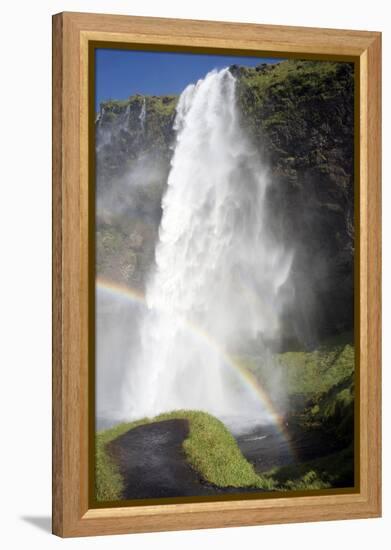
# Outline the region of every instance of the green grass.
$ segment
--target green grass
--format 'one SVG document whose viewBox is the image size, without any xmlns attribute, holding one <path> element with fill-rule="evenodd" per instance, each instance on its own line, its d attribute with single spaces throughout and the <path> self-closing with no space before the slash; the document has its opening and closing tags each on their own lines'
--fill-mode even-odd
<svg viewBox="0 0 391 550">
<path fill-rule="evenodd" d="M 101 102 L 100 106 L 105 109 L 106 113 L 111 112 L 118 114 L 123 113 L 128 106 L 134 106 L 140 110 L 143 100 L 148 104 L 145 106 L 151 110 L 157 110 L 160 114 L 169 115 L 174 114 L 178 97 L 177 95 L 155 96 L 142 95 L 136 94 L 124 100 L 117 100 L 111 99 Z"/>
<path fill-rule="evenodd" d="M 282 491 L 293 490 L 316 490 L 334 487 L 346 487 L 351 485 L 352 481 L 354 456 L 353 451 L 353 446 L 352 444 L 342 450 L 337 451 L 326 456 L 301 463 L 296 463 L 291 465 L 278 468 L 274 468 L 262 474 L 273 482 L 275 487 Z"/>
<path fill-rule="evenodd" d="M 309 399 L 317 395 L 322 395 L 354 373 L 354 347 L 349 343 L 337 341 L 331 341 L 314 351 L 290 351 L 275 355 L 277 363 L 275 368 L 279 370 L 281 380 L 284 380 L 284 385 L 289 397 L 299 394 L 305 396 Z M 274 383 L 269 371 L 268 365 L 264 365 L 260 357 L 238 356 L 237 361 L 256 376 L 266 391 L 270 393 L 273 389 L 270 385 Z"/>
<path fill-rule="evenodd" d="M 313 460 L 273 469 L 262 473 L 273 485 L 273 490 L 317 490 L 332 487 L 348 486 L 352 483 L 353 467 L 353 452 L 352 445 L 354 425 L 354 348 L 351 343 L 351 335 L 347 334 L 326 341 L 315 351 L 293 351 L 277 354 L 276 357 L 281 381 L 284 380 L 291 417 L 289 422 L 291 429 L 306 433 L 312 433 L 314 437 L 314 445 L 318 435 L 329 439 L 332 445 L 327 455 Z M 238 359 L 242 365 L 252 371 L 269 394 L 273 388 L 268 386 L 270 378 L 268 368 L 263 365 L 259 357 L 246 356 Z"/>
<path fill-rule="evenodd" d="M 275 65 L 269 65 L 263 68 L 243 68 L 238 79 L 237 96 L 244 124 L 257 145 L 262 143 L 273 160 L 273 169 L 279 168 L 287 176 L 297 175 L 297 170 L 313 166 L 328 175 L 333 158 L 330 154 L 337 147 L 343 149 L 343 157 L 346 167 L 352 162 L 351 154 L 344 144 L 350 142 L 346 138 L 348 132 L 352 133 L 354 113 L 353 89 L 354 83 L 352 64 L 321 61 L 288 60 Z M 320 146 L 319 129 L 322 129 L 322 138 L 324 145 Z"/>
<path fill-rule="evenodd" d="M 244 73 L 241 80 L 250 86 L 254 86 L 257 90 L 259 95 L 263 94 L 267 91 L 272 90 L 275 92 L 288 87 L 288 93 L 294 88 L 307 93 L 311 90 L 319 94 L 319 83 L 325 81 L 325 85 L 321 92 L 326 96 L 330 93 L 327 88 L 326 84 L 330 85 L 334 80 L 340 65 L 334 62 L 328 62 L 288 60 L 275 65 L 266 66 L 262 72 L 249 68 Z"/>
<path fill-rule="evenodd" d="M 139 126 L 139 113 L 145 100 L 146 114 L 148 125 L 152 125 L 155 131 L 161 132 L 163 126 L 168 123 L 172 124 L 175 112 L 178 96 L 173 95 L 167 96 L 148 96 L 134 95 L 125 100 L 109 100 L 101 103 L 101 109 L 104 109 L 104 120 L 112 124 L 118 117 L 123 115 L 128 107 L 129 108 L 131 118 L 136 128 Z"/>
<path fill-rule="evenodd" d="M 251 463 L 246 460 L 229 430 L 219 420 L 204 412 L 183 410 L 162 414 L 152 419 L 146 418 L 134 422 L 121 424 L 96 434 L 96 494 L 99 501 L 121 500 L 123 483 L 120 473 L 105 449 L 106 444 L 128 431 L 142 425 L 172 419 L 186 419 L 189 423 L 189 433 L 182 445 L 188 462 L 205 481 L 220 487 L 257 487 L 261 489 L 277 491 L 298 490 L 316 490 L 340 485 L 351 476 L 353 455 L 351 446 L 354 416 L 354 349 L 345 335 L 337 340 L 327 342 L 315 351 L 308 352 L 296 351 L 277 354 L 278 364 L 291 400 L 297 395 L 303 395 L 300 408 L 292 421 L 297 423 L 299 430 L 319 430 L 331 436 L 337 448 L 326 457 L 257 474 Z M 256 358 L 240 357 L 242 366 L 252 371 L 268 392 L 268 373 Z"/>
<path fill-rule="evenodd" d="M 242 454 L 234 438 L 224 424 L 209 414 L 198 411 L 187 411 L 181 410 L 162 414 L 152 419 L 145 418 L 135 422 L 119 424 L 113 428 L 98 433 L 96 437 L 96 497 L 98 501 L 108 501 L 120 499 L 124 488 L 122 478 L 115 464 L 105 450 L 106 444 L 128 431 L 142 425 L 172 419 L 186 419 L 189 423 L 189 434 L 182 445 L 188 462 L 206 481 L 220 487 L 256 487 L 262 489 L 272 489 L 274 485 L 273 480 L 257 475 L 253 467 Z"/>
<path fill-rule="evenodd" d="M 280 366 L 283 370 L 287 388 L 289 388 L 289 393 L 302 393 L 310 395 L 325 392 L 354 372 L 354 348 L 350 345 L 343 346 L 338 345 L 333 347 L 321 348 L 319 350 L 311 352 L 287 352 L 279 355 L 278 360 Z"/>
</svg>

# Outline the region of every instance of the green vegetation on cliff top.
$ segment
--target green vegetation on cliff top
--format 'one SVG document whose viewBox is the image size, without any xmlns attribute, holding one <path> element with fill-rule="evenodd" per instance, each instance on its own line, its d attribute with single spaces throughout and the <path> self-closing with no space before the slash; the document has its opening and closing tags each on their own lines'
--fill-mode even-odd
<svg viewBox="0 0 391 550">
<path fill-rule="evenodd" d="M 352 64 L 321 61 L 310 61 L 290 60 L 274 65 L 255 68 L 240 68 L 238 80 L 238 99 L 244 122 L 251 133 L 256 143 L 265 142 L 265 149 L 277 165 L 288 173 L 291 166 L 316 166 L 328 174 L 330 170 L 330 161 L 335 161 L 336 151 L 341 150 L 342 154 L 338 152 L 338 163 L 344 171 L 351 169 L 352 157 L 354 105 L 353 94 L 354 81 Z"/>
<path fill-rule="evenodd" d="M 101 103 L 100 105 L 101 111 L 104 110 L 106 114 L 111 111 L 114 115 L 118 115 L 122 113 L 129 107 L 130 111 L 135 110 L 139 113 L 142 107 L 143 102 L 145 101 L 145 105 L 146 111 L 151 113 L 155 111 L 162 115 L 170 116 L 174 114 L 178 96 L 174 95 L 160 96 L 149 96 L 135 95 L 123 100 L 118 100 L 110 99 Z"/>
</svg>

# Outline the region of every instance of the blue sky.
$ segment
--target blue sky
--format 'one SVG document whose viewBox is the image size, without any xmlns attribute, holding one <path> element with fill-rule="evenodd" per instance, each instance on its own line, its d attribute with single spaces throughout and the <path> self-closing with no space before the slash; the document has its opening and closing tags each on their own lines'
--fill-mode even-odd
<svg viewBox="0 0 391 550">
<path fill-rule="evenodd" d="M 109 49 L 97 49 L 95 53 L 96 57 L 95 69 L 96 81 L 95 94 L 97 110 L 101 101 L 109 99 L 124 99 L 137 93 L 148 95 L 155 95 L 178 94 L 190 83 L 196 81 L 214 68 L 220 69 L 233 64 L 253 66 L 263 63 L 276 63 L 279 59 L 255 57 L 236 57 L 221 55 L 213 55 L 171 52 L 173 53 Z"/>
</svg>

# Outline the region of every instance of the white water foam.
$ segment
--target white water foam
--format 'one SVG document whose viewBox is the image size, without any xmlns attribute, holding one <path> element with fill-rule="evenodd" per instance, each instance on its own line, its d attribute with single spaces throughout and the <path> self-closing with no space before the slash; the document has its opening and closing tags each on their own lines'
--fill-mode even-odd
<svg viewBox="0 0 391 550">
<path fill-rule="evenodd" d="M 220 417 L 243 417 L 266 421 L 270 420 L 267 408 L 242 380 L 229 357 L 242 342 L 275 340 L 279 338 L 281 308 L 280 289 L 288 280 L 293 255 L 270 234 L 267 219 L 266 191 L 270 181 L 266 168 L 241 127 L 236 101 L 236 80 L 227 68 L 218 72 L 213 71 L 195 85 L 189 85 L 181 95 L 178 103 L 175 124 L 177 136 L 167 188 L 162 204 L 163 213 L 156 250 L 156 266 L 148 281 L 146 296 L 147 310 L 141 325 L 141 351 L 131 366 L 124 392 L 124 413 L 132 419 L 181 408 L 205 410 Z"/>
</svg>

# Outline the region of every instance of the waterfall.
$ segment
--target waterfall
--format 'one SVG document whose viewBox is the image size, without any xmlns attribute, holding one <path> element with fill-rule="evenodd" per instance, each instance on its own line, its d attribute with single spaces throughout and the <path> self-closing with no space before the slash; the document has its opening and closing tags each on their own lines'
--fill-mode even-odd
<svg viewBox="0 0 391 550">
<path fill-rule="evenodd" d="M 270 183 L 268 172 L 246 135 L 241 124 L 236 102 L 236 80 L 228 69 L 210 72 L 204 79 L 187 87 L 179 98 L 175 121 L 176 139 L 167 188 L 162 203 L 163 213 L 155 253 L 156 265 L 148 280 L 146 294 L 147 310 L 141 326 L 141 352 L 130 369 L 124 397 L 128 416 L 135 418 L 181 408 L 205 410 L 222 418 L 241 415 L 267 420 L 268 408 L 244 380 L 233 358 L 237 349 L 246 342 L 277 340 L 279 335 L 281 306 L 280 290 L 289 277 L 292 255 L 270 234 L 267 219 L 266 189 Z"/>
<path fill-rule="evenodd" d="M 102 120 L 105 114 L 105 108 L 103 107 L 101 107 L 100 111 L 97 115 L 95 122 L 97 123 L 98 127 L 100 127 L 102 123 Z"/>
<path fill-rule="evenodd" d="M 139 117 L 141 128 L 144 133 L 145 129 L 146 111 L 146 100 L 144 96 L 142 103 L 141 109 L 140 112 Z"/>
<path fill-rule="evenodd" d="M 126 108 L 120 122 L 119 128 L 123 131 L 129 132 L 130 116 L 130 103 L 129 103 Z"/>
</svg>

